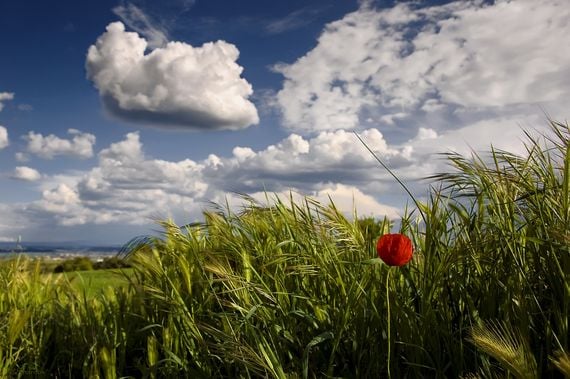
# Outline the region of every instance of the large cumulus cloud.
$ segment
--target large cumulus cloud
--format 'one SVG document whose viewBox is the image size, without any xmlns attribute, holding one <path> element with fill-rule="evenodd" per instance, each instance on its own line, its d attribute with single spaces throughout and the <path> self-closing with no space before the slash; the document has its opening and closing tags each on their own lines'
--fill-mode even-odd
<svg viewBox="0 0 570 379">
<path fill-rule="evenodd" d="M 285 126 L 299 132 L 355 128 L 366 123 L 385 126 L 415 122 L 434 122 L 451 127 L 502 112 L 523 112 L 521 104 L 535 112 L 542 105 L 548 110 L 557 109 L 556 104 L 570 95 L 570 56 L 564 46 L 568 47 L 570 8 L 564 0 L 519 0 L 515 1 L 498 1 L 490 5 L 480 1 L 459 1 L 442 6 L 420 7 L 414 3 L 401 3 L 390 9 L 376 9 L 370 1 L 364 2 L 360 9 L 328 25 L 319 38 L 316 47 L 292 64 L 279 64 L 274 68 L 286 78 L 277 96 Z"/>
<path fill-rule="evenodd" d="M 341 130 L 332 132 L 322 132 L 311 138 L 305 138 L 296 134 L 292 134 L 279 142 L 259 151 L 255 151 L 248 147 L 234 147 L 232 157 L 214 157 L 211 164 L 205 164 L 203 174 L 207 181 L 226 191 L 253 192 L 265 190 L 279 192 L 292 187 L 307 193 L 314 191 L 317 184 L 324 183 L 343 183 L 354 186 L 363 186 L 384 176 L 381 171 L 374 169 L 377 165 L 371 155 L 358 141 L 353 133 Z M 362 136 L 373 150 L 392 165 L 410 164 L 407 147 L 389 147 L 382 134 L 376 128 L 362 131 Z"/>
<path fill-rule="evenodd" d="M 146 53 L 148 43 L 135 32 L 126 32 L 124 25 L 120 21 L 107 25 L 107 31 L 99 37 L 96 43 L 89 48 L 86 61 L 87 76 L 95 85 L 108 112 L 115 116 L 128 121 L 166 127 L 209 130 L 224 129 L 237 130 L 259 123 L 256 107 L 247 99 L 253 92 L 252 87 L 241 75 L 243 68 L 236 63 L 239 53 L 238 49 L 232 44 L 222 41 L 206 43 L 198 48 L 182 42 L 170 42 L 165 46 Z"/>
</svg>

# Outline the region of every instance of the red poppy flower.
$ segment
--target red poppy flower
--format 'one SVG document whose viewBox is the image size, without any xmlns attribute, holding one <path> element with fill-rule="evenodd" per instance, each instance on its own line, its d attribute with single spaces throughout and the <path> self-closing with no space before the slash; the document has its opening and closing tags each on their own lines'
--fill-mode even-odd
<svg viewBox="0 0 570 379">
<path fill-rule="evenodd" d="M 378 239 L 377 246 L 377 252 L 379 257 L 389 266 L 402 266 L 406 264 L 411 260 L 413 252 L 413 248 L 411 240 L 406 236 L 402 234 L 385 234 Z"/>
</svg>

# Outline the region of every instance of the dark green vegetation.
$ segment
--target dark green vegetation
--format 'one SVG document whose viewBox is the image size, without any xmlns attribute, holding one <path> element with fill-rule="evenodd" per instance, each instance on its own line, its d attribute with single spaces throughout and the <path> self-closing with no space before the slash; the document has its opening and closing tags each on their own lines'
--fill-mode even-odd
<svg viewBox="0 0 570 379">
<path fill-rule="evenodd" d="M 85 257 L 76 257 L 74 258 L 65 260 L 61 263 L 56 266 L 53 270 L 53 272 L 57 273 L 77 271 L 86 271 L 93 270 L 93 262 L 89 258 Z"/>
<path fill-rule="evenodd" d="M 94 261 L 90 258 L 86 256 L 80 256 L 61 260 L 56 258 L 42 257 L 29 258 L 24 254 L 10 254 L 0 258 L 0 265 L 9 265 L 18 260 L 26 260 L 26 264 L 32 266 L 38 264 L 38 270 L 42 273 L 56 273 L 81 271 L 102 270 L 130 268 L 130 264 L 124 259 L 118 256 L 106 257 L 100 260 Z"/>
<path fill-rule="evenodd" d="M 95 263 L 87 257 L 74 257 L 76 258 L 67 259 L 60 263 L 56 265 L 53 269 L 53 273 L 95 270 L 107 269 L 111 269 L 126 268 L 131 266 L 124 260 L 118 257 L 109 257 Z"/>
<path fill-rule="evenodd" d="M 238 214 L 217 207 L 206 213 L 204 223 L 180 227 L 165 221 L 163 237 L 134 240 L 128 258 L 133 266 L 128 286 L 110 287 L 89 297 L 57 275 L 43 275 L 20 260 L 0 267 L 0 375 L 4 377 L 163 377 L 167 378 L 258 377 L 298 378 L 331 377 L 489 377 L 507 372 L 520 378 L 557 377 L 570 374 L 570 137 L 568 127 L 553 123 L 553 138 L 545 141 L 529 139 L 526 157 L 495 150 L 487 157 L 468 158 L 448 153 L 447 158 L 454 169 L 435 178 L 437 186 L 421 206 L 422 217 L 415 211 L 404 216 L 399 231 L 411 237 L 416 249 L 413 260 L 405 267 L 389 269 L 376 258 L 374 239 L 391 229 L 389 222 L 349 221 L 333 206 L 322 206 L 308 199 L 303 202 L 279 201 L 269 209 L 252 202 Z M 391 318 L 387 318 L 388 299 Z"/>
</svg>

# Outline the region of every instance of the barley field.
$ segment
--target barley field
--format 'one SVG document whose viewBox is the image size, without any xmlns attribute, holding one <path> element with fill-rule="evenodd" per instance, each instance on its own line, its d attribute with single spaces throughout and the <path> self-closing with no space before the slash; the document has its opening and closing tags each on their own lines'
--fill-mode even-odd
<svg viewBox="0 0 570 379">
<path fill-rule="evenodd" d="M 162 237 L 136 237 L 125 248 L 125 257 L 132 266 L 121 285 L 98 285 L 96 292 L 76 285 L 64 275 L 42 273 L 38 263 L 19 258 L 0 264 L 0 376 L 4 378 L 315 378 L 489 378 L 493 377 L 548 378 L 570 377 L 570 130 L 566 124 L 552 122 L 549 135 L 538 138 L 526 136 L 527 154 L 520 156 L 504 151 L 491 150 L 489 154 L 466 157 L 447 152 L 449 171 L 430 178 L 429 200 L 415 201 L 400 221 L 347 217 L 332 205 L 322 205 L 310 199 L 274 198 L 273 206 L 264 206 L 245 196 L 246 205 L 238 212 L 213 204 L 201 223 L 178 226 L 169 221 L 161 221 Z M 376 240 L 387 233 L 400 233 L 411 239 L 414 249 L 411 261 L 401 266 L 387 266 L 377 255 Z"/>
</svg>

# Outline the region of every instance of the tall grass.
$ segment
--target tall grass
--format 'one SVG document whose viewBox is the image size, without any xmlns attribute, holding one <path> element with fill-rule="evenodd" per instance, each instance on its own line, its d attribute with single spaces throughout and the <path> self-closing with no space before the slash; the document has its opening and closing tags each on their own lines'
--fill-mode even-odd
<svg viewBox="0 0 570 379">
<path fill-rule="evenodd" d="M 424 218 L 418 218 L 418 209 L 405 213 L 398 231 L 412 238 L 415 248 L 414 258 L 407 266 L 391 269 L 388 291 L 385 286 L 389 269 L 376 256 L 374 245 L 378 235 L 395 230 L 388 220 L 374 222 L 345 217 L 334 205 L 323 205 L 311 200 L 274 199 L 274 205 L 264 207 L 250 198 L 239 212 L 215 205 L 204 214 L 204 222 L 181 227 L 165 220 L 162 237 L 135 238 L 127 248 L 133 267 L 129 288 L 113 288 L 91 297 L 64 282 L 54 283 L 54 277 L 42 275 L 18 261 L 3 265 L 0 280 L 0 371 L 4 377 L 52 376 L 113 378 L 118 377 L 245 377 L 305 378 L 328 377 L 386 377 L 389 363 L 392 377 L 490 377 L 502 371 L 515 375 L 531 371 L 539 377 L 555 377 L 568 370 L 570 281 L 570 136 L 568 126 L 552 122 L 551 138 L 528 138 L 525 157 L 493 149 L 488 156 L 445 154 L 452 167 L 448 173 L 435 175 L 429 200 L 419 205 Z M 521 370 L 515 350 L 524 346 L 525 362 L 537 362 Z M 390 303 L 390 323 L 387 317 L 387 295 Z"/>
</svg>

